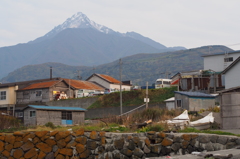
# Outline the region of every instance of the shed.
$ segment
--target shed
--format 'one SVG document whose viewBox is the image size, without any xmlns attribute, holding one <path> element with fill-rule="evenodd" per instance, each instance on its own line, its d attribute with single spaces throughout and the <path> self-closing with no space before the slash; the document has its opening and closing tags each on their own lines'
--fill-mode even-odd
<svg viewBox="0 0 240 159">
<path fill-rule="evenodd" d="M 84 123 L 85 113 L 87 110 L 79 107 L 71 107 L 53 106 L 33 105 L 28 105 L 24 110 L 24 125 L 27 126 L 31 125 L 32 126 L 41 125 L 45 125 L 46 123 L 51 122 L 55 125 L 69 125 L 82 124 Z"/>
<path fill-rule="evenodd" d="M 175 109 L 175 97 L 172 97 L 166 100 L 163 101 L 166 103 L 166 107 L 168 110 Z"/>
<path fill-rule="evenodd" d="M 185 109 L 191 111 L 198 111 L 202 109 L 207 109 L 215 106 L 215 96 L 212 95 L 199 92 L 189 92 L 175 91 L 175 106 L 176 108 L 180 108 Z"/>
<path fill-rule="evenodd" d="M 221 107 L 220 112 L 222 121 L 221 124 L 222 129 L 239 129 L 240 127 L 240 90 L 240 86 L 236 87 L 233 87 L 219 92 L 221 101 L 220 104 Z"/>
</svg>

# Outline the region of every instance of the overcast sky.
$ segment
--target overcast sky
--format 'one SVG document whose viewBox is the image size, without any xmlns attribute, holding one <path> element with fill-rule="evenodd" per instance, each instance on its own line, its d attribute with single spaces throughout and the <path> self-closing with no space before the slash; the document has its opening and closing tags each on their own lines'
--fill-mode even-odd
<svg viewBox="0 0 240 159">
<path fill-rule="evenodd" d="M 58 25 L 63 23 L 66 19 L 78 12 L 86 14 L 88 18 L 100 24 L 122 33 L 133 31 L 150 38 L 168 47 L 175 46 L 183 46 L 187 48 L 193 48 L 208 45 L 225 45 L 235 50 L 240 50 L 240 0 L 0 0 L 0 47 L 15 45 L 19 43 L 25 43 L 44 35 Z"/>
</svg>

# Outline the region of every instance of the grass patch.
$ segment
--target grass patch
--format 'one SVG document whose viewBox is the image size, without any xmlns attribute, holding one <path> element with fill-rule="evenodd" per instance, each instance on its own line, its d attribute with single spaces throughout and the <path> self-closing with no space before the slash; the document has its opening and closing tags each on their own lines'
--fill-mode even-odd
<svg viewBox="0 0 240 159">
<path fill-rule="evenodd" d="M 239 136 L 240 138 L 240 134 L 235 134 L 228 132 L 219 131 L 215 130 L 217 131 L 211 130 L 199 130 L 194 128 L 188 127 L 188 128 L 183 129 L 185 130 L 180 130 L 177 132 L 186 133 L 204 133 L 211 134 L 224 135 L 228 135 Z"/>
<path fill-rule="evenodd" d="M 130 91 L 123 91 L 122 94 L 122 98 L 123 106 L 131 106 L 140 105 L 144 103 L 143 100 L 145 98 L 146 94 L 146 90 L 134 90 Z M 174 96 L 174 91 L 178 90 L 177 89 L 177 87 L 168 87 L 170 88 L 153 89 L 149 89 L 148 94 L 150 100 L 149 104 L 163 103 L 163 101 L 169 98 Z M 115 92 L 113 93 L 107 94 L 99 97 L 97 101 L 91 105 L 88 109 L 94 108 L 113 107 L 119 106 L 120 96 L 120 92 Z"/>
</svg>

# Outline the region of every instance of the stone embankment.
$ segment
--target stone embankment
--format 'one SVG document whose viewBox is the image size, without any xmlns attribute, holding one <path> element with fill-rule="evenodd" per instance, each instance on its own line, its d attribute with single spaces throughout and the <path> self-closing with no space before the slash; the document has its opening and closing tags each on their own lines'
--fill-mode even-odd
<svg viewBox="0 0 240 159">
<path fill-rule="evenodd" d="M 16 132 L 11 135 L 8 135 L 0 133 L 0 155 L 1 159 L 30 159 L 54 159 L 52 158 L 60 159 L 77 158 L 100 159 L 135 159 L 149 157 L 155 157 L 176 154 L 182 155 L 190 153 L 194 151 L 201 151 L 205 150 L 210 151 L 216 150 L 229 149 L 240 145 L 240 138 L 232 136 L 224 136 L 201 134 L 166 134 L 162 132 L 155 132 L 153 131 L 145 133 L 135 133 L 123 134 L 100 132 L 93 131 L 91 132 L 86 132 L 82 129 L 73 132 L 67 131 L 62 132 L 58 131 L 20 132 Z"/>
</svg>

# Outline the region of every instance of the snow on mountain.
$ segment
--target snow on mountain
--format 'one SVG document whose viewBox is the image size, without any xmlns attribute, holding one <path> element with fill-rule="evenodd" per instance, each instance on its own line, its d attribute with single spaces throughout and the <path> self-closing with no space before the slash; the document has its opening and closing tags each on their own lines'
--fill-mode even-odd
<svg viewBox="0 0 240 159">
<path fill-rule="evenodd" d="M 72 16 L 72 17 L 67 19 L 63 24 L 59 25 L 52 30 L 44 36 L 50 37 L 48 36 L 52 36 L 61 31 L 68 28 L 93 28 L 99 31 L 107 34 L 115 31 L 102 25 L 98 24 L 91 20 L 84 14 L 80 12 L 77 13 Z"/>
</svg>

